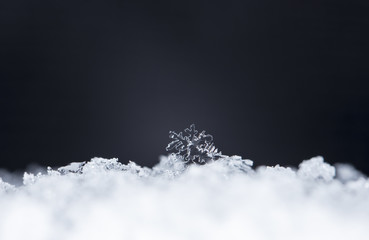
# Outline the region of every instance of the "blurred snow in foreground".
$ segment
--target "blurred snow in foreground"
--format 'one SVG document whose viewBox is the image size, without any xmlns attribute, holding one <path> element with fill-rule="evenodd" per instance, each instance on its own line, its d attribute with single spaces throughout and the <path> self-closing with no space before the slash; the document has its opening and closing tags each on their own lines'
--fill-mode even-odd
<svg viewBox="0 0 369 240">
<path fill-rule="evenodd" d="M 50 240 L 115 239 L 253 239 L 369 239 L 369 180 L 349 165 L 340 164 L 335 167 L 323 162 L 323 158 L 318 157 L 302 162 L 297 170 L 280 166 L 251 169 L 252 162 L 235 156 L 225 158 L 203 165 L 184 165 L 182 161 L 173 156 L 162 157 L 159 164 L 152 169 L 139 166 L 132 162 L 125 165 L 114 159 L 95 158 L 88 162 L 74 163 L 57 170 L 49 168 L 47 173 L 37 175 L 25 173 L 23 179 L 23 185 L 16 187 L 0 180 L 0 240 L 18 239 Z"/>
</svg>

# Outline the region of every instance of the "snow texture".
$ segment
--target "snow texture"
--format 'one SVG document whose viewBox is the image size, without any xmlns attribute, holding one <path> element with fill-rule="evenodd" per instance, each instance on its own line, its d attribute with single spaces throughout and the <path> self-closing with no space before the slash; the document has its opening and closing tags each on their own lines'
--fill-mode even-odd
<svg viewBox="0 0 369 240">
<path fill-rule="evenodd" d="M 184 163 L 182 155 L 161 156 L 160 162 L 152 168 L 141 167 L 133 162 L 122 164 L 116 159 L 93 158 L 91 161 L 71 164 L 57 169 L 48 168 L 44 173 L 25 173 L 22 186 L 14 186 L 0 180 L 0 240 L 25 239 L 43 240 L 120 239 L 250 239 L 254 240 L 263 239 L 369 239 L 369 180 L 351 166 L 347 165 L 332 166 L 324 162 L 321 156 L 302 162 L 297 170 L 282 166 L 251 168 L 252 162 L 238 156 L 224 157 L 204 165 Z"/>
</svg>

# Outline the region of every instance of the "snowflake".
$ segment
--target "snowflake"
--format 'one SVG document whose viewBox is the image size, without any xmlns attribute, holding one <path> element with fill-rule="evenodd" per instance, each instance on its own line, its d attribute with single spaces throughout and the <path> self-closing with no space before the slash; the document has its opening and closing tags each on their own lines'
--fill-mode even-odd
<svg viewBox="0 0 369 240">
<path fill-rule="evenodd" d="M 183 134 L 182 132 L 178 133 L 171 131 L 169 133 L 169 138 L 173 139 L 166 148 L 167 151 L 171 151 L 175 150 L 177 156 L 181 156 L 186 163 L 196 163 L 203 164 L 207 162 L 212 160 L 216 160 L 224 156 L 220 153 L 213 143 L 213 138 L 211 134 L 207 134 L 203 131 L 199 133 L 195 128 L 194 123 L 190 127 L 185 129 Z"/>
</svg>

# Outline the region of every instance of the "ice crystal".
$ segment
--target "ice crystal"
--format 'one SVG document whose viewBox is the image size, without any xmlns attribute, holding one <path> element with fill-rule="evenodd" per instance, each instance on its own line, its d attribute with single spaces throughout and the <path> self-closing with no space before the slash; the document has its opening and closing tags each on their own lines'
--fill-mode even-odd
<svg viewBox="0 0 369 240">
<path fill-rule="evenodd" d="M 83 168 L 86 164 L 87 162 L 85 161 L 83 162 L 73 162 L 66 166 L 58 168 L 58 170 L 61 174 L 76 173 L 81 173 L 83 172 Z"/>
<path fill-rule="evenodd" d="M 107 159 L 95 157 L 90 160 L 92 161 L 77 162 L 73 162 L 66 166 L 58 168 L 56 172 L 63 175 L 70 174 L 87 174 L 103 172 L 112 171 L 122 171 L 131 173 L 140 176 L 148 176 L 150 171 L 147 167 L 142 167 L 131 161 L 126 164 L 120 163 L 117 158 Z"/>
<path fill-rule="evenodd" d="M 169 138 L 173 139 L 166 148 L 167 151 L 171 151 L 176 150 L 175 154 L 183 157 L 183 160 L 187 163 L 196 163 L 203 164 L 208 162 L 212 160 L 216 160 L 224 156 L 214 145 L 213 140 L 213 136 L 205 133 L 205 131 L 200 132 L 195 129 L 195 125 L 193 124 L 189 128 L 184 129 L 184 134 L 181 132 L 177 133 L 173 131 L 169 131 Z"/>
</svg>

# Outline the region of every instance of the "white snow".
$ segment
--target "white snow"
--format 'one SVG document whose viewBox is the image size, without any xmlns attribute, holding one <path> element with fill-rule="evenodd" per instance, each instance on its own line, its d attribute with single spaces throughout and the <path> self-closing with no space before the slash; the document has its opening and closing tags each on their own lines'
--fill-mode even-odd
<svg viewBox="0 0 369 240">
<path fill-rule="evenodd" d="M 115 159 L 95 158 L 88 162 L 74 163 L 56 170 L 49 168 L 47 173 L 37 174 L 25 173 L 22 186 L 14 186 L 0 180 L 0 240 L 40 240 L 143 239 L 287 239 L 351 239 L 360 240 L 369 239 L 369 179 L 349 165 L 340 165 L 335 168 L 318 157 L 302 162 L 297 170 L 280 166 L 251 169 L 252 162 L 236 156 L 224 158 L 205 165 L 190 165 L 187 169 L 180 160 L 173 156 L 162 156 L 159 164 L 152 169 L 139 166 L 132 162 L 123 165 Z"/>
</svg>

